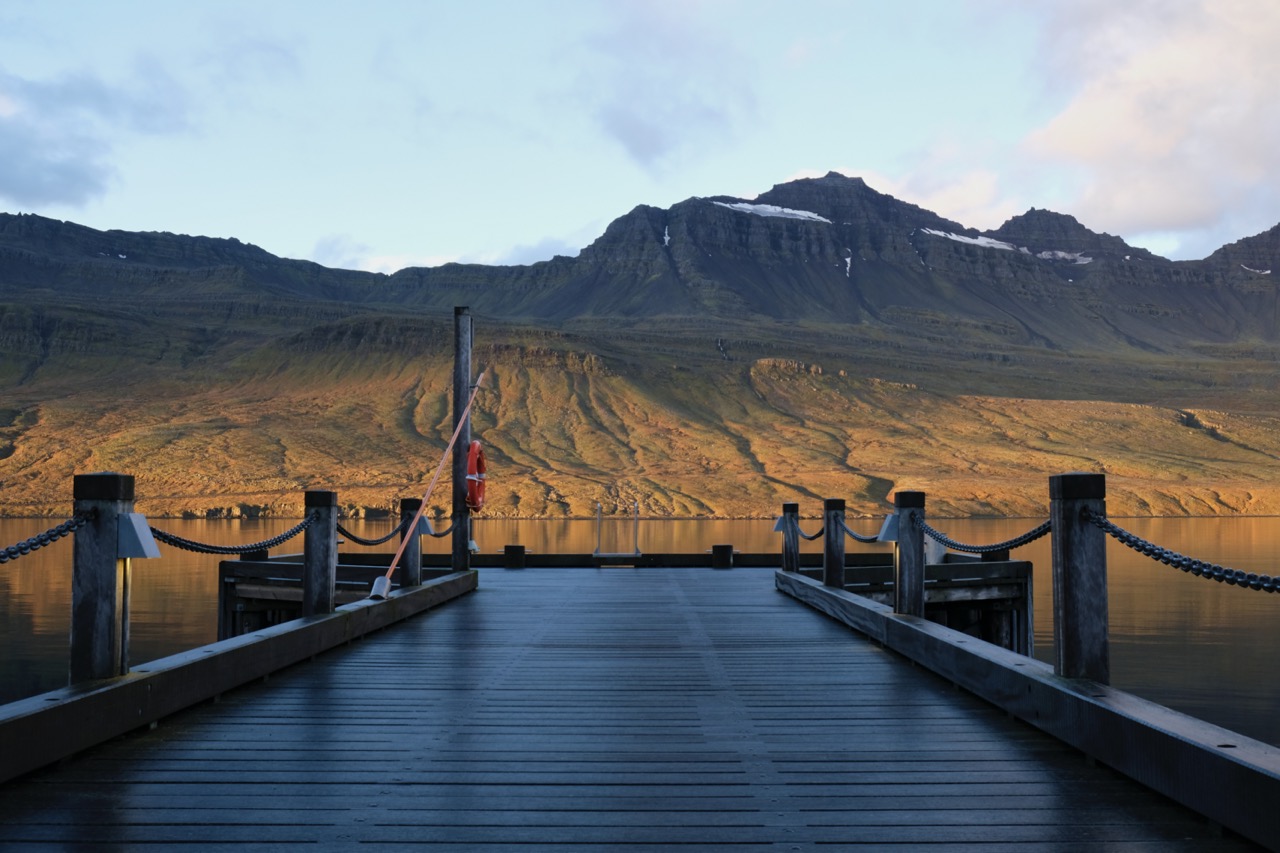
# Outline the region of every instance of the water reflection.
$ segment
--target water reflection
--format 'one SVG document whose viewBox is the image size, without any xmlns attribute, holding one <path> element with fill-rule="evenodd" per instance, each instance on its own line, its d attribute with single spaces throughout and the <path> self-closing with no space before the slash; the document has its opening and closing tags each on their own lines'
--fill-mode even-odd
<svg viewBox="0 0 1280 853">
<path fill-rule="evenodd" d="M 1280 595 L 1243 590 L 1184 574 L 1109 541 L 1109 607 L 1114 685 L 1270 743 L 1280 744 L 1280 684 L 1270 666 L 1280 642 Z M 65 685 L 70 592 L 71 538 L 0 566 L 0 702 Z M 210 642 L 216 638 L 217 558 L 161 546 L 162 559 L 134 561 L 131 662 L 139 663 Z M 1119 519 L 1121 526 L 1173 550 L 1244 571 L 1276 574 L 1274 555 L 1280 542 L 1280 518 L 1230 518 L 1226 519 Z M 521 544 L 534 553 L 582 553 L 633 550 L 637 530 L 630 518 L 607 519 L 598 532 L 594 520 L 516 521 L 477 518 L 473 536 L 484 553 L 500 552 L 505 544 Z M 733 544 L 739 551 L 776 552 L 780 539 L 766 520 L 641 520 L 638 547 L 647 553 L 708 551 L 714 544 Z M 159 520 L 157 526 L 188 539 L 219 544 L 258 542 L 289 529 L 297 520 L 231 522 Z M 1045 538 L 1017 550 L 1015 557 L 1035 563 L 1036 657 L 1052 661 L 1052 587 L 1049 570 L 1049 540 Z M 933 520 L 934 526 L 954 539 L 979 545 L 1011 538 L 1033 528 L 1041 519 Z M 49 520 L 0 520 L 0 547 L 48 530 Z M 390 530 L 391 521 L 344 523 L 355 534 L 372 539 Z M 863 534 L 878 530 L 878 519 L 850 519 L 850 527 Z M 423 540 L 428 552 L 448 553 L 448 538 Z M 804 551 L 820 552 L 821 542 L 803 542 Z M 300 537 L 278 550 L 301 551 Z M 813 533 L 820 524 L 810 518 L 801 527 Z"/>
</svg>

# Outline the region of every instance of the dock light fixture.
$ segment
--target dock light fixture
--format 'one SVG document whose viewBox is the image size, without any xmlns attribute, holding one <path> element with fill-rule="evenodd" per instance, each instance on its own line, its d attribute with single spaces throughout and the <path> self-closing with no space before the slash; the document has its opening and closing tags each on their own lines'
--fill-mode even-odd
<svg viewBox="0 0 1280 853">
<path fill-rule="evenodd" d="M 145 515 L 133 512 L 118 515 L 117 542 L 117 559 L 145 558 L 159 558 L 161 555 Z"/>
</svg>

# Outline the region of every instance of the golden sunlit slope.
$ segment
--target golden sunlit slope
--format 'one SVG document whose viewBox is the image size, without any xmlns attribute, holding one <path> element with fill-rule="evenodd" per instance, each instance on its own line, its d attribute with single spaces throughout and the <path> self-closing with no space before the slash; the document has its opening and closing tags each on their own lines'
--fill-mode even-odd
<svg viewBox="0 0 1280 853">
<path fill-rule="evenodd" d="M 473 417 L 473 433 L 485 442 L 489 464 L 488 515 L 530 517 L 591 516 L 598 501 L 609 511 L 638 502 L 645 515 L 768 517 L 792 499 L 813 515 L 823 497 L 843 497 L 854 514 L 883 515 L 895 488 L 927 491 L 931 515 L 1044 515 L 1048 475 L 1076 470 L 1107 473 L 1110 510 L 1116 514 L 1278 513 L 1280 504 L 1280 422 L 1271 416 L 1122 402 L 947 392 L 960 380 L 940 360 L 923 374 L 936 378 L 929 386 L 871 375 L 848 353 L 823 359 L 723 356 L 692 329 L 620 330 L 610 338 L 478 324 L 474 362 L 488 371 Z M 127 390 L 97 383 L 0 412 L 0 481 L 6 514 L 66 514 L 73 473 L 109 470 L 135 474 L 140 508 L 153 515 L 301 515 L 304 489 L 333 489 L 350 515 L 390 511 L 400 498 L 422 495 L 453 427 L 449 406 L 451 351 L 444 323 L 401 326 L 413 334 L 351 337 L 342 345 L 267 347 L 233 363 L 218 380 L 134 382 Z M 450 490 L 447 471 L 431 503 L 443 511 Z M 968 385 L 997 384 L 999 375 L 968 375 Z M 1006 377 L 1011 390 L 1031 380 L 1031 371 Z M 795 351 L 832 347 L 817 335 Z M 308 331 L 313 342 L 335 331 Z"/>
</svg>

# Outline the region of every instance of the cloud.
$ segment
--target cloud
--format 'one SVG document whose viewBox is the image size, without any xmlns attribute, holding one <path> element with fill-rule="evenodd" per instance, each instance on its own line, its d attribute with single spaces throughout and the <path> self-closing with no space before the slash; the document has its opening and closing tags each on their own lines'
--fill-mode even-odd
<svg viewBox="0 0 1280 853">
<path fill-rule="evenodd" d="M 1174 4 L 1152 0 L 1119 5 L 1106 0 L 1084 0 L 1069 4 L 1057 3 L 1044 23 L 1044 70 L 1068 97 L 1064 108 L 1025 140 L 1024 153 L 1030 162 L 1069 170 L 1076 180 L 1070 203 L 1077 216 L 1092 227 L 1128 234 L 1182 235 L 1179 253 L 1189 257 L 1209 252 L 1234 230 L 1252 233 L 1276 222 L 1280 205 L 1280 118 L 1275 107 L 1280 101 L 1280 5 L 1271 0 L 1204 0 Z"/>
<path fill-rule="evenodd" d="M 111 158 L 116 141 L 123 133 L 164 134 L 181 131 L 188 126 L 182 90 L 157 64 L 145 59 L 138 62 L 135 79 L 126 87 L 114 87 L 91 73 L 73 73 L 51 80 L 33 80 L 14 75 L 0 68 L 0 197 L 21 205 L 66 204 L 81 205 L 105 193 L 114 174 Z"/>
<path fill-rule="evenodd" d="M 589 65 L 595 73 L 579 82 L 592 117 L 606 135 L 616 140 L 636 163 L 649 172 L 659 171 L 687 152 L 703 148 L 707 140 L 736 133 L 754 118 L 756 106 L 749 82 L 753 62 L 738 53 L 705 19 L 714 20 L 716 15 L 699 15 L 704 8 L 718 9 L 714 3 L 632 1 L 616 5 L 619 12 L 612 28 L 593 37 L 585 47 L 594 55 Z"/>
</svg>

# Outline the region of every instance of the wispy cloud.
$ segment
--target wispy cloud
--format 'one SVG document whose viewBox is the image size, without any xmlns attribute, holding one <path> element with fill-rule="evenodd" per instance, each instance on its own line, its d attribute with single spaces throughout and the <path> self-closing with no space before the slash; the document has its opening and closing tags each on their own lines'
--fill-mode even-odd
<svg viewBox="0 0 1280 853">
<path fill-rule="evenodd" d="M 1071 93 L 1065 107 L 1026 139 L 1025 156 L 1050 168 L 1068 167 L 1076 178 L 1071 204 L 1081 219 L 1096 227 L 1127 234 L 1156 233 L 1183 235 L 1182 255 L 1204 254 L 1221 243 L 1274 223 L 1280 201 L 1280 116 L 1275 108 L 1280 101 L 1280 5 L 1270 0 L 1204 0 L 1172 4 L 1155 0 L 1118 4 L 1103 0 L 1050 4 L 1044 27 L 1044 66 L 1051 79 Z"/>
<path fill-rule="evenodd" d="M 725 39 L 723 31 L 712 26 L 715 16 L 699 14 L 706 2 L 632 2 L 618 3 L 611 27 L 592 38 L 585 47 L 593 54 L 593 76 L 580 80 L 580 88 L 597 125 L 647 171 L 659 171 L 678 157 L 702 148 L 710 140 L 737 132 L 753 119 L 756 102 L 750 86 L 752 63 Z"/>
<path fill-rule="evenodd" d="M 138 62 L 135 78 L 119 87 L 85 71 L 45 80 L 24 78 L 0 68 L 0 197 L 23 206 L 55 203 L 81 205 L 105 192 L 113 176 L 112 153 L 121 133 L 163 134 L 181 131 L 189 126 L 182 88 L 155 63 L 145 59 Z"/>
</svg>

